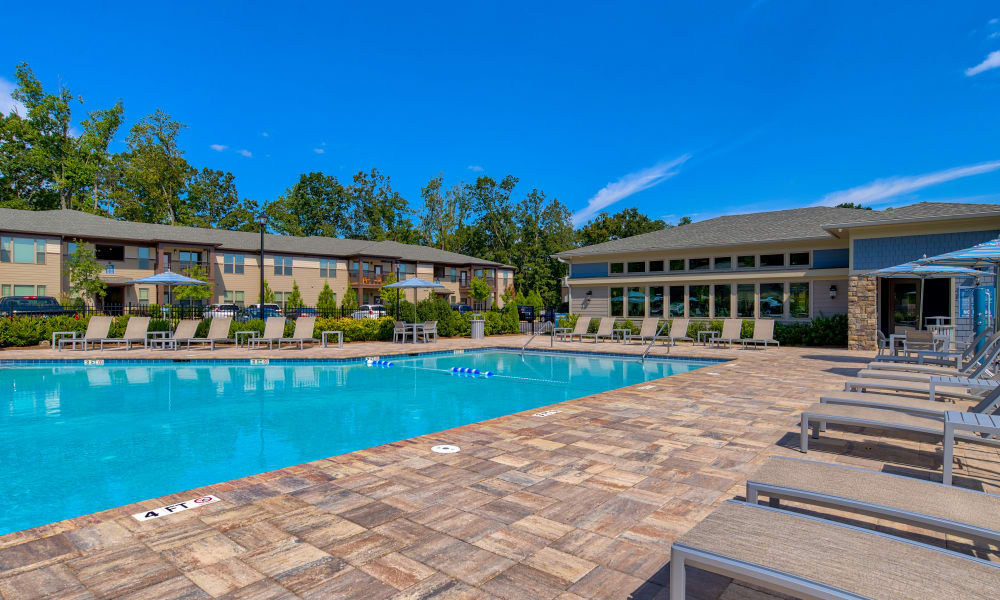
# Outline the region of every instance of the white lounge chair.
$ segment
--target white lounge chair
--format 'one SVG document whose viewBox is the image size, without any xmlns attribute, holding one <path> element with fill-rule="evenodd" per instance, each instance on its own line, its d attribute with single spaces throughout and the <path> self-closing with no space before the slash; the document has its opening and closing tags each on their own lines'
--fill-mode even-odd
<svg viewBox="0 0 1000 600">
<path fill-rule="evenodd" d="M 208 345 L 212 351 L 217 343 L 232 343 L 233 340 L 229 338 L 229 333 L 231 326 L 232 318 L 226 317 L 216 317 L 211 320 L 208 333 L 205 338 L 189 338 L 184 340 L 187 348 L 190 348 L 192 343 L 199 343 L 203 346 Z"/>
<path fill-rule="evenodd" d="M 585 337 L 593 337 L 595 344 L 602 338 L 612 339 L 614 335 L 613 329 L 615 321 L 615 319 L 611 317 L 605 317 L 600 319 L 600 321 L 597 332 L 592 334 L 588 333 L 581 334 L 580 338 L 582 342 Z"/>
<path fill-rule="evenodd" d="M 672 544 L 670 564 L 670 599 L 682 600 L 686 597 L 686 566 L 692 566 L 750 583 L 798 598 L 846 600 L 904 598 L 961 598 L 967 600 L 992 600 L 1000 595 L 1000 564 L 888 534 L 798 513 L 730 500 L 723 503 Z"/>
<path fill-rule="evenodd" d="M 108 316 L 92 316 L 89 321 L 83 337 L 66 337 L 59 339 L 57 349 L 61 350 L 67 345 L 71 345 L 73 349 L 78 349 L 78 345 L 82 345 L 82 350 L 87 350 L 88 343 L 92 348 L 103 340 L 108 338 L 108 334 L 112 321 L 112 317 Z"/>
<path fill-rule="evenodd" d="M 943 418 L 945 411 L 952 411 L 959 410 L 960 406 L 955 403 L 932 400 L 928 397 L 920 398 L 912 398 L 898 395 L 840 391 L 827 393 L 821 396 L 819 402 L 823 404 L 835 404 L 864 407 L 898 411 L 916 415 Z M 995 412 L 1000 405 L 1000 386 L 991 391 L 975 404 L 970 406 L 969 411 L 988 414 Z"/>
<path fill-rule="evenodd" d="M 295 327 L 291 338 L 287 338 L 279 337 L 277 341 L 279 350 L 282 343 L 291 344 L 298 344 L 299 349 L 303 349 L 305 341 L 313 344 L 319 341 L 313 337 L 315 326 L 316 317 L 312 316 L 300 316 L 295 322 Z"/>
<path fill-rule="evenodd" d="M 775 321 L 770 319 L 757 319 L 754 323 L 754 332 L 752 338 L 745 338 L 741 339 L 744 350 L 748 343 L 752 344 L 756 347 L 761 344 L 766 348 L 769 344 L 780 345 L 778 341 L 774 339 L 774 333 Z"/>
<path fill-rule="evenodd" d="M 869 370 L 879 370 L 899 372 L 924 373 L 935 375 L 950 376 L 967 376 L 975 370 L 984 364 L 995 363 L 1000 355 L 1000 331 L 984 340 L 981 351 L 975 352 L 963 351 L 957 361 L 953 359 L 948 365 L 941 362 L 900 362 L 873 360 L 865 367 Z M 970 344 L 969 349 L 974 348 L 976 344 Z M 986 337 L 981 335 L 976 337 Z"/>
<path fill-rule="evenodd" d="M 742 323 L 742 319 L 725 319 L 723 323 L 723 328 L 721 334 L 711 340 L 714 345 L 718 346 L 726 342 L 731 349 L 733 342 L 739 342 L 741 339 Z"/>
<path fill-rule="evenodd" d="M 930 395 L 932 382 L 928 381 L 905 381 L 882 378 L 863 378 L 859 377 L 846 380 L 844 391 L 851 392 L 862 392 L 874 390 L 922 396 Z M 976 385 L 974 390 L 970 391 L 970 386 L 964 386 L 959 383 L 934 383 L 934 394 L 932 399 L 938 396 L 942 396 L 964 400 L 977 401 L 981 399 L 985 391 L 1000 384 L 1000 381 L 994 382 L 988 379 L 971 381 L 966 383 L 982 383 L 982 385 Z"/>
<path fill-rule="evenodd" d="M 146 339 L 146 335 L 150 321 L 150 317 L 132 316 L 127 322 L 125 331 L 122 338 L 107 338 L 100 340 L 100 347 L 103 351 L 105 343 L 109 344 L 114 343 L 120 348 L 122 344 L 125 344 L 126 350 L 130 350 L 133 343 L 136 343 L 145 345 Z"/>
<path fill-rule="evenodd" d="M 641 323 L 639 333 L 635 334 L 628 332 L 625 335 L 625 342 L 630 344 L 633 340 L 637 340 L 642 343 L 655 338 L 665 342 L 669 341 L 669 337 L 661 335 L 656 337 L 659 327 L 659 318 L 644 318 Z"/>
<path fill-rule="evenodd" d="M 869 364 L 868 368 L 858 372 L 856 376 L 863 379 L 875 379 L 880 378 L 904 381 L 920 381 L 929 382 L 931 377 L 960 377 L 972 379 L 992 378 L 997 376 L 996 360 L 1000 354 L 1000 345 L 996 345 L 990 353 L 977 358 L 969 362 L 964 369 L 957 369 L 939 366 L 921 365 L 908 365 L 900 363 Z"/>
<path fill-rule="evenodd" d="M 573 329 L 562 327 L 553 329 L 553 333 L 558 341 L 568 341 L 572 342 L 574 337 L 578 337 L 582 342 L 582 336 L 587 333 L 591 318 L 581 315 L 579 315 Z"/>
<path fill-rule="evenodd" d="M 690 320 L 686 318 L 672 318 L 670 329 L 667 337 L 672 345 L 676 345 L 676 341 L 695 341 L 687 335 Z"/>
<path fill-rule="evenodd" d="M 284 336 L 285 317 L 275 316 L 266 318 L 265 327 L 261 337 L 253 340 L 259 348 L 262 343 L 267 343 L 269 349 L 273 349 L 275 343 L 278 343 L 280 349 L 280 342 Z"/>
</svg>

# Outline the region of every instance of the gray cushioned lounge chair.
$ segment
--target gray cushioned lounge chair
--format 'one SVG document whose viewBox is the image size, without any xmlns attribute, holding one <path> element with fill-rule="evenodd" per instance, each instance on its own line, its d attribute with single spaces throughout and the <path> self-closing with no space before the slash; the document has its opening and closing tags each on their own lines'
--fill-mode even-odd
<svg viewBox="0 0 1000 600">
<path fill-rule="evenodd" d="M 993 543 L 1000 543 L 1000 496 L 924 480 L 850 466 L 813 461 L 799 458 L 772 456 L 746 481 L 746 502 L 757 505 L 759 494 L 768 497 L 772 507 L 785 500 L 817 505 L 875 517 Z"/>
<path fill-rule="evenodd" d="M 313 344 L 319 341 L 313 337 L 315 326 L 316 317 L 310 316 L 300 316 L 295 322 L 295 327 L 291 338 L 285 338 L 279 337 L 277 341 L 279 350 L 282 343 L 291 344 L 291 345 L 298 344 L 300 350 L 305 342 Z"/>
<path fill-rule="evenodd" d="M 266 318 L 264 331 L 261 337 L 255 340 L 258 349 L 262 343 L 267 343 L 269 350 L 273 348 L 275 343 L 278 343 L 280 348 L 280 342 L 283 337 L 285 322 L 285 317 L 275 316 Z"/>
<path fill-rule="evenodd" d="M 717 346 L 726 342 L 731 349 L 733 342 L 740 342 L 741 338 L 742 324 L 742 319 L 725 319 L 723 323 L 723 328 L 721 334 L 717 337 L 712 339 L 712 343 Z"/>
<path fill-rule="evenodd" d="M 686 318 L 675 318 L 671 320 L 670 330 L 667 337 L 672 345 L 676 345 L 677 341 L 695 341 L 687 335 L 690 320 Z"/>
<path fill-rule="evenodd" d="M 229 331 L 231 326 L 232 318 L 226 317 L 216 317 L 211 320 L 208 333 L 205 338 L 189 338 L 184 340 L 187 348 L 190 348 L 192 343 L 199 343 L 203 346 L 208 345 L 212 351 L 217 343 L 231 343 L 234 341 L 229 338 Z"/>
<path fill-rule="evenodd" d="M 126 350 L 130 350 L 133 343 L 145 345 L 146 339 L 146 335 L 151 317 L 131 316 L 127 322 L 125 331 L 122 338 L 107 338 L 100 340 L 100 347 L 103 351 L 105 343 L 109 344 L 114 343 L 120 348 L 122 344 L 125 344 Z"/>
<path fill-rule="evenodd" d="M 820 431 L 829 423 L 878 429 L 891 433 L 900 432 L 908 432 L 924 434 L 943 439 L 944 433 L 943 416 L 914 415 L 894 410 L 822 403 L 816 403 L 805 409 L 801 414 L 800 435 L 800 450 L 804 453 L 808 452 L 809 428 L 812 427 L 812 437 L 817 440 Z M 1000 441 L 990 438 L 955 431 L 955 439 L 998 446 Z"/>
<path fill-rule="evenodd" d="M 1000 343 L 990 347 L 990 352 L 979 356 L 966 364 L 965 368 L 959 369 L 939 366 L 921 365 L 909 365 L 901 363 L 872 363 L 864 370 L 858 372 L 857 377 L 862 379 L 871 378 L 878 378 L 893 379 L 903 381 L 920 381 L 929 382 L 931 377 L 961 377 L 973 379 L 992 378 L 997 376 L 996 362 L 1000 354 Z"/>
<path fill-rule="evenodd" d="M 92 316 L 89 321 L 88 325 L 83 337 L 62 338 L 58 342 L 57 348 L 61 350 L 67 345 L 71 345 L 73 349 L 78 349 L 78 345 L 82 345 L 82 350 L 87 350 L 87 345 L 95 346 L 103 340 L 108 338 L 108 334 L 112 321 L 112 317 L 108 316 Z"/>
<path fill-rule="evenodd" d="M 661 340 L 665 343 L 669 341 L 669 337 L 661 335 L 657 337 L 657 333 L 659 329 L 659 318 L 654 317 L 652 318 L 644 318 L 641 323 L 639 334 L 633 334 L 629 332 L 625 334 L 625 342 L 630 344 L 634 340 L 638 340 L 639 343 L 643 343 L 654 338 Z"/>
<path fill-rule="evenodd" d="M 869 598 L 879 600 L 907 598 L 984 600 L 996 598 L 1000 591 L 1000 564 L 879 532 L 834 522 L 816 517 L 731 500 L 725 502 L 672 544 L 670 566 L 670 598 L 680 600 L 686 597 L 685 566 L 689 565 L 800 598 L 845 599 Z"/>
<path fill-rule="evenodd" d="M 897 393 L 912 394 L 922 396 L 929 395 L 931 383 L 927 381 L 903 381 L 881 378 L 852 378 L 845 381 L 845 391 L 856 392 L 872 390 L 888 391 Z M 965 400 L 977 401 L 982 398 L 984 392 L 969 391 L 969 387 L 958 385 L 935 384 L 934 388 L 935 396 L 943 396 Z M 985 384 L 990 383 L 990 380 L 981 380 Z M 994 383 L 989 386 L 994 388 Z M 1000 384 L 999 380 L 996 384 Z"/>
<path fill-rule="evenodd" d="M 556 340 L 561 341 L 568 341 L 572 342 L 574 337 L 578 337 L 582 342 L 582 335 L 586 334 L 591 318 L 582 315 L 578 317 L 573 329 L 563 327 L 554 329 L 553 332 L 556 336 Z"/>
<path fill-rule="evenodd" d="M 954 350 L 922 351 L 910 355 L 884 354 L 880 345 L 879 354 L 875 357 L 873 362 L 885 363 L 924 364 L 947 366 L 959 368 L 965 365 L 976 353 L 980 341 L 986 338 L 988 343 L 1000 338 L 1000 331 L 990 335 L 985 331 L 976 336 L 967 344 L 961 345 Z M 879 331 L 880 339 L 885 340 L 884 336 Z M 886 347 L 889 342 L 885 341 Z"/>
<path fill-rule="evenodd" d="M 756 347 L 762 344 L 766 349 L 769 344 L 780 345 L 778 341 L 774 339 L 774 331 L 775 321 L 770 319 L 757 319 L 754 323 L 754 330 L 753 337 L 741 339 L 742 347 L 746 348 L 747 344 L 751 344 Z"/>
<path fill-rule="evenodd" d="M 584 338 L 593 337 L 595 344 L 602 338 L 611 339 L 614 334 L 613 330 L 615 319 L 611 317 L 605 317 L 600 319 L 599 327 L 596 333 L 584 333 L 580 335 L 580 339 L 582 342 Z"/>
<path fill-rule="evenodd" d="M 928 398 L 912 398 L 898 395 L 857 392 L 841 392 L 829 392 L 820 397 L 820 404 L 836 404 L 892 410 L 918 415 L 943 418 L 945 411 L 961 410 L 961 406 L 951 402 L 933 401 Z M 976 404 L 969 406 L 968 411 L 973 412 L 992 414 L 1000 405 L 1000 386 L 991 391 Z"/>
<path fill-rule="evenodd" d="M 985 362 L 995 362 L 1000 351 L 1000 331 L 993 335 L 988 337 L 981 333 L 977 338 L 984 338 L 982 348 L 979 352 L 969 350 L 974 349 L 978 342 L 971 343 L 968 350 L 958 353 L 959 360 L 944 364 L 937 362 L 925 362 L 921 363 L 905 362 L 893 362 L 874 359 L 865 368 L 869 370 L 904 371 L 904 372 L 925 373 L 936 375 L 955 376 L 967 375 Z"/>
</svg>

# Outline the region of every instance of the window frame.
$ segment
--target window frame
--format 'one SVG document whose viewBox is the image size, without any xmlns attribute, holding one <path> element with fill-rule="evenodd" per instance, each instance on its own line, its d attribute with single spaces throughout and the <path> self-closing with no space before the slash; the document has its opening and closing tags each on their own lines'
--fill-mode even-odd
<svg viewBox="0 0 1000 600">
<path fill-rule="evenodd" d="M 646 273 L 646 261 L 631 261 L 626 263 L 626 269 L 628 274 L 637 273 Z"/>
<path fill-rule="evenodd" d="M 790 252 L 788 256 L 788 265 L 791 267 L 807 267 L 811 266 L 811 251 L 806 251 L 804 252 Z M 793 257 L 805 255 L 806 261 L 805 263 L 797 263 L 793 262 Z"/>
<path fill-rule="evenodd" d="M 711 270 L 712 262 L 711 258 L 696 258 L 692 259 L 688 259 L 688 271 L 702 271 Z M 693 261 L 704 261 L 704 266 L 699 266 L 697 267 L 693 266 Z"/>
<path fill-rule="evenodd" d="M 663 260 L 650 260 L 649 265 L 648 271 L 650 272 L 659 273 L 664 271 L 665 264 Z M 654 268 L 654 265 L 658 265 L 660 268 Z"/>
<path fill-rule="evenodd" d="M 707 283 L 703 284 L 687 285 L 688 290 L 686 296 L 688 304 L 687 311 L 687 315 L 691 318 L 710 318 L 711 312 L 711 285 Z M 699 296 L 698 302 L 699 308 L 704 302 L 704 314 L 699 309 L 699 314 L 694 314 L 694 304 L 692 301 L 694 297 L 694 290 L 698 288 L 704 288 L 705 292 L 704 296 Z"/>
<path fill-rule="evenodd" d="M 757 306 L 756 285 L 752 283 L 736 283 L 736 318 L 746 319 L 747 318 L 756 318 L 757 314 Z M 751 309 L 748 315 L 742 310 L 743 306 L 741 303 L 745 301 L 741 299 L 741 293 L 747 292 L 748 290 L 750 294 L 749 305 Z"/>
<path fill-rule="evenodd" d="M 687 270 L 687 263 L 686 259 L 669 259 L 668 264 L 668 268 L 669 272 L 679 272 Z"/>
<path fill-rule="evenodd" d="M 644 288 L 640 286 L 628 286 L 626 294 L 626 306 L 627 318 L 645 318 L 645 313 L 646 293 Z M 634 305 L 639 307 L 638 312 L 633 312 Z M 641 302 L 633 302 L 636 298 L 641 300 Z"/>
<path fill-rule="evenodd" d="M 756 269 L 758 264 L 756 255 L 737 255 L 736 266 L 737 269 Z M 743 265 L 744 259 L 749 259 L 751 263 L 750 265 Z"/>
<path fill-rule="evenodd" d="M 713 284 L 712 286 L 711 295 L 713 303 L 712 310 L 712 318 L 730 318 L 732 314 L 732 293 L 733 289 L 732 284 L 726 283 L 728 284 Z M 726 288 L 725 314 L 719 314 L 720 298 L 719 294 L 720 288 Z"/>
<path fill-rule="evenodd" d="M 609 317 L 624 317 L 625 311 L 625 287 L 613 287 L 609 289 Z M 615 303 L 617 299 L 619 314 L 615 314 Z M 616 290 L 618 293 L 617 297 L 615 294 Z"/>
<path fill-rule="evenodd" d="M 785 317 L 785 284 L 781 282 L 758 283 L 757 303 L 758 305 L 758 314 L 760 318 L 769 318 L 780 319 Z M 768 308 L 768 312 L 765 313 L 764 306 L 764 291 L 766 285 L 768 288 L 777 287 L 780 291 L 780 311 L 776 313 L 770 311 L 774 309 Z"/>
<path fill-rule="evenodd" d="M 794 319 L 809 319 L 811 314 L 811 282 L 788 282 L 788 317 Z M 805 308 L 804 313 L 796 314 L 793 307 L 793 298 L 794 296 L 793 289 L 804 287 L 805 295 Z"/>
<path fill-rule="evenodd" d="M 733 256 L 727 256 L 725 257 L 712 257 L 712 270 L 733 270 Z M 719 260 L 726 260 L 729 266 L 721 267 L 718 264 Z"/>
<path fill-rule="evenodd" d="M 785 268 L 787 265 L 787 257 L 785 253 L 770 253 L 766 254 L 760 254 L 758 257 L 758 263 L 761 269 L 776 269 Z M 780 258 L 780 264 L 765 264 L 765 258 L 772 259 Z"/>
<path fill-rule="evenodd" d="M 663 317 L 664 313 L 664 293 L 665 287 L 661 285 L 659 286 L 651 286 L 647 287 L 648 315 L 650 317 Z M 658 300 L 654 300 L 654 290 L 659 290 Z M 659 308 L 656 307 L 658 303 Z"/>
<path fill-rule="evenodd" d="M 616 263 L 609 263 L 609 274 L 624 274 L 624 262 L 618 262 Z"/>
<path fill-rule="evenodd" d="M 685 316 L 687 303 L 686 300 L 687 293 L 686 286 L 682 285 L 671 285 L 667 287 L 667 313 L 669 318 L 682 318 Z M 680 305 L 681 309 L 679 314 L 674 313 L 674 306 L 679 303 L 674 302 L 674 291 L 678 291 L 680 295 Z"/>
</svg>

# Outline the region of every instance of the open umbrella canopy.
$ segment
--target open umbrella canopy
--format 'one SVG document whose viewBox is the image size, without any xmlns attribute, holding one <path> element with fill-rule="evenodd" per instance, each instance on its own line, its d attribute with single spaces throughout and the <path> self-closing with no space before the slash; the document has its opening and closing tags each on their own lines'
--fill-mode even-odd
<svg viewBox="0 0 1000 600">
<path fill-rule="evenodd" d="M 422 288 L 442 288 L 446 287 L 438 283 L 424 280 L 415 277 L 383 286 L 385 288 L 414 289 L 414 321 L 416 321 L 416 308 L 417 298 L 416 300 L 417 289 Z"/>
<path fill-rule="evenodd" d="M 918 259 L 916 262 L 920 264 L 948 265 L 959 266 L 994 266 L 1000 263 L 1000 237 L 966 249 L 951 252 L 935 256 Z"/>
<path fill-rule="evenodd" d="M 166 269 L 164 272 L 150 276 L 130 281 L 129 283 L 136 284 L 146 284 L 174 286 L 179 285 L 206 285 L 207 282 L 176 273 Z"/>
<path fill-rule="evenodd" d="M 909 262 L 903 264 L 870 271 L 870 275 L 885 278 L 945 278 L 950 277 L 954 278 L 972 276 L 982 276 L 982 272 L 970 268 L 940 264 L 922 264 L 918 262 Z"/>
</svg>

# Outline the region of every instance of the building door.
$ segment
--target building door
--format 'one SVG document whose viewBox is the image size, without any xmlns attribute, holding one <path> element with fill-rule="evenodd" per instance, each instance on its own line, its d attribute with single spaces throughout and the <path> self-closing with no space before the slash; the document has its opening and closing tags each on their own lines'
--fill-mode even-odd
<svg viewBox="0 0 1000 600">
<path fill-rule="evenodd" d="M 936 279 L 926 279 L 924 287 L 924 307 L 923 312 L 925 326 L 928 317 L 952 316 L 953 299 L 951 295 L 951 289 L 950 280 L 945 278 L 938 278 Z"/>
<path fill-rule="evenodd" d="M 919 305 L 919 279 L 881 279 L 881 321 L 883 333 L 887 335 L 898 332 L 906 328 L 916 328 L 917 324 Z"/>
</svg>

